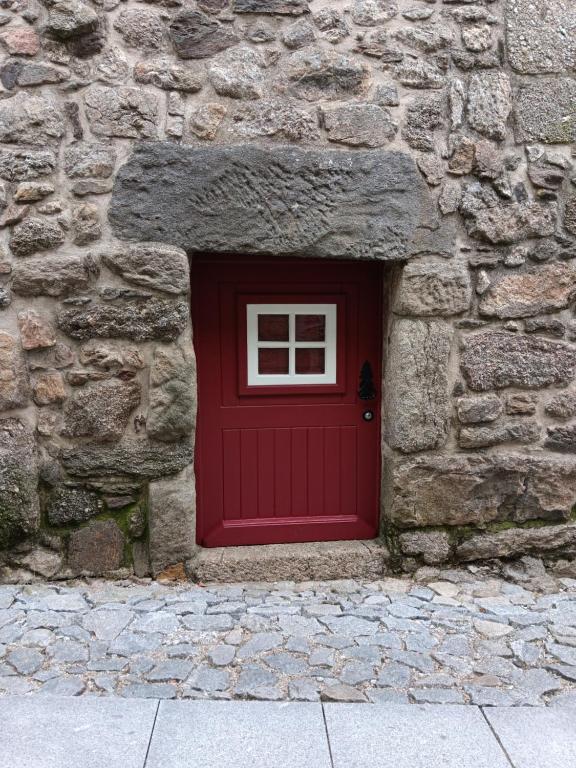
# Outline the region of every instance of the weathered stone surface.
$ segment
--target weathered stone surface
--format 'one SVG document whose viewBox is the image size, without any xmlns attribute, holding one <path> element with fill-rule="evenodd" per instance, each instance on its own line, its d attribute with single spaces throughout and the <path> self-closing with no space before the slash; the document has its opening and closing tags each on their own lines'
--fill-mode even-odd
<svg viewBox="0 0 576 768">
<path fill-rule="evenodd" d="M 287 15 L 299 15 L 308 12 L 308 0 L 233 0 L 233 7 L 235 12 L 240 13 L 257 13 Z"/>
<path fill-rule="evenodd" d="M 565 308 L 576 294 L 576 268 L 572 263 L 556 262 L 532 268 L 520 273 L 504 274 L 492 280 L 487 292 L 483 294 L 479 307 L 480 314 L 502 318 L 513 318 L 533 316 Z"/>
<path fill-rule="evenodd" d="M 157 339 L 167 341 L 174 340 L 188 324 L 188 306 L 186 302 L 175 302 L 154 298 L 146 301 L 133 300 L 124 302 L 122 305 L 96 304 L 84 307 L 61 310 L 58 316 L 58 327 L 71 337 L 82 340 L 94 338 L 124 338 L 140 341 Z"/>
<path fill-rule="evenodd" d="M 459 421 L 464 424 L 472 424 L 492 422 L 496 420 L 503 412 L 503 404 L 501 400 L 497 395 L 491 394 L 474 397 L 463 397 L 458 400 L 457 405 L 457 412 Z"/>
<path fill-rule="evenodd" d="M 546 414 L 556 418 L 567 419 L 576 416 L 576 392 L 565 392 L 555 396 L 546 404 L 544 409 Z"/>
<path fill-rule="evenodd" d="M 52 490 L 49 494 L 46 507 L 48 522 L 52 525 L 58 526 L 70 523 L 84 522 L 101 513 L 104 509 L 103 503 L 94 492 L 82 487 L 70 486 L 61 486 Z"/>
<path fill-rule="evenodd" d="M 56 371 L 44 372 L 39 374 L 34 378 L 33 385 L 33 398 L 35 403 L 40 406 L 51 405 L 58 405 L 63 402 L 66 396 L 66 391 L 62 374 Z"/>
<path fill-rule="evenodd" d="M 314 43 L 316 39 L 316 34 L 313 26 L 307 19 L 299 19 L 284 30 L 282 34 L 282 42 L 291 50 L 296 50 L 310 44 Z"/>
<path fill-rule="evenodd" d="M 400 534 L 399 539 L 400 546 L 403 553 L 409 556 L 416 556 L 421 557 L 426 565 L 434 565 L 445 562 L 449 559 L 452 549 L 448 533 L 440 531 L 418 531 L 416 532 L 408 532 Z"/>
<path fill-rule="evenodd" d="M 529 238 L 546 237 L 554 234 L 557 216 L 557 210 L 554 205 L 542 204 L 538 202 L 504 203 L 500 200 L 494 201 L 494 204 L 472 208 L 466 207 L 466 196 L 461 206 L 461 210 L 466 219 L 467 230 L 470 236 L 494 244 L 512 244 Z"/>
<path fill-rule="evenodd" d="M 0 419 L 0 551 L 21 539 L 36 532 L 40 521 L 40 514 L 37 490 L 38 480 L 38 472 L 36 446 L 32 432 L 22 421 L 12 418 Z"/>
<path fill-rule="evenodd" d="M 459 546 L 456 551 L 457 558 L 462 561 L 467 561 L 515 556 L 522 554 L 538 554 L 559 551 L 576 553 L 576 524 L 569 524 L 530 528 L 513 528 L 496 533 L 486 533 L 480 536 L 472 537 Z"/>
<path fill-rule="evenodd" d="M 16 60 L 9 60 L 4 64 L 0 70 L 0 80 L 7 90 L 12 90 L 15 86 L 28 87 L 50 84 L 57 84 L 69 79 L 68 73 L 44 64 L 29 63 Z"/>
<path fill-rule="evenodd" d="M 9 242 L 12 252 L 17 256 L 27 256 L 42 250 L 54 248 L 60 245 L 64 242 L 65 236 L 61 227 L 56 223 L 48 219 L 37 217 L 31 217 L 26 219 L 20 224 L 14 227 Z"/>
<path fill-rule="evenodd" d="M 203 85 L 203 73 L 187 66 L 173 63 L 166 58 L 157 58 L 138 62 L 134 68 L 134 81 L 144 84 L 151 84 L 164 90 L 192 93 L 200 91 Z"/>
<path fill-rule="evenodd" d="M 388 491 L 387 512 L 392 522 L 402 528 L 426 526 L 480 524 L 497 521 L 560 520 L 568 519 L 576 499 L 576 461 L 572 459 L 510 453 L 506 454 L 480 455 L 476 454 L 432 455 L 402 460 L 389 468 L 390 484 Z"/>
<path fill-rule="evenodd" d="M 506 399 L 506 413 L 510 415 L 533 415 L 536 411 L 538 396 L 530 393 L 510 393 Z"/>
<path fill-rule="evenodd" d="M 54 346 L 44 349 L 29 352 L 27 356 L 27 362 L 30 371 L 44 370 L 49 369 L 61 369 L 66 368 L 72 365 L 75 359 L 74 351 L 67 345 L 61 342 L 57 342 Z"/>
<path fill-rule="evenodd" d="M 546 448 L 559 452 L 576 453 L 576 425 L 572 424 L 568 425 L 548 428 L 548 436 L 544 444 Z"/>
<path fill-rule="evenodd" d="M 73 243 L 77 245 L 86 245 L 100 238 L 102 233 L 99 209 L 96 204 L 87 202 L 74 206 L 72 209 L 71 226 Z"/>
<path fill-rule="evenodd" d="M 293 96 L 310 101 L 343 99 L 353 95 L 360 95 L 367 89 L 370 79 L 369 69 L 360 61 L 342 53 L 318 48 L 308 48 L 291 54 L 287 64 L 288 87 Z"/>
<path fill-rule="evenodd" d="M 395 75 L 399 82 L 407 87 L 419 89 L 439 89 L 444 87 L 446 83 L 446 77 L 438 68 L 435 64 L 426 62 L 426 60 L 417 58 L 406 58 L 395 68 Z"/>
<path fill-rule="evenodd" d="M 98 24 L 98 17 L 95 11 L 86 3 L 76 0 L 51 0 L 45 4 L 49 7 L 49 16 L 45 27 L 47 32 L 59 39 L 67 39 L 77 37 L 86 34 L 95 30 Z"/>
<path fill-rule="evenodd" d="M 573 3 L 569 0 L 506 0 L 506 20 L 508 55 L 511 65 L 517 71 L 524 74 L 555 73 L 574 69 L 576 65 L 576 13 Z"/>
<path fill-rule="evenodd" d="M 83 345 L 80 350 L 80 361 L 85 365 L 90 365 L 96 368 L 114 373 L 118 373 L 124 369 L 129 369 L 138 370 L 144 367 L 144 360 L 141 352 L 137 347 L 108 341 L 102 342 L 92 341 Z"/>
<path fill-rule="evenodd" d="M 522 84 L 518 89 L 515 102 L 516 126 L 516 137 L 518 141 L 529 142 L 538 141 L 551 144 L 576 142 L 576 82 L 568 78 L 558 78 L 556 79 L 539 79 Z"/>
<path fill-rule="evenodd" d="M 67 175 L 71 178 L 109 178 L 113 173 L 116 160 L 116 152 L 113 146 L 87 142 L 80 142 L 66 147 L 64 154 L 64 168 Z"/>
<path fill-rule="evenodd" d="M 166 444 L 142 439 L 125 439 L 120 443 L 111 447 L 93 442 L 62 450 L 62 461 L 65 468 L 71 476 L 78 477 L 101 476 L 106 477 L 115 475 L 148 478 L 157 478 L 178 473 L 193 461 L 193 448 L 188 442 L 167 446 Z"/>
<path fill-rule="evenodd" d="M 115 521 L 111 520 L 91 522 L 85 527 L 73 532 L 70 538 L 68 554 L 68 563 L 73 572 L 78 574 L 83 573 L 94 575 L 99 575 L 118 569 L 122 563 L 124 548 L 124 537 Z"/>
<path fill-rule="evenodd" d="M 264 71 L 263 73 L 264 60 L 259 52 L 245 46 L 241 46 L 224 52 L 215 57 L 210 66 L 208 72 L 209 79 L 215 91 L 220 95 L 238 99 L 259 99 L 263 94 Z"/>
<path fill-rule="evenodd" d="M 147 431 L 149 436 L 155 439 L 170 442 L 180 439 L 191 434 L 194 428 L 196 411 L 195 392 L 196 368 L 193 354 L 175 346 L 160 347 L 156 348 L 150 374 L 150 402 L 147 423 Z"/>
<path fill-rule="evenodd" d="M 165 31 L 165 21 L 168 17 L 166 13 L 142 7 L 127 8 L 119 14 L 114 23 L 114 27 L 120 34 L 126 45 L 131 48 L 142 49 L 153 51 L 162 48 Z"/>
<path fill-rule="evenodd" d="M 170 38 L 179 57 L 186 59 L 191 58 L 198 59 L 210 57 L 219 52 L 238 43 L 239 39 L 235 33 L 216 20 L 198 11 L 186 9 L 176 14 L 170 24 L 169 30 Z"/>
<path fill-rule="evenodd" d="M 118 175 L 109 217 L 116 234 L 122 238 L 170 242 L 189 250 L 205 252 L 273 253 L 336 257 L 341 256 L 392 259 L 401 257 L 417 223 L 423 184 L 411 159 L 401 153 L 324 151 L 318 152 L 287 148 L 270 151 L 250 146 L 221 149 L 192 149 L 160 143 L 141 145 Z"/>
<path fill-rule="evenodd" d="M 32 27 L 12 25 L 0 33 L 0 39 L 4 44 L 9 54 L 23 56 L 34 56 L 40 51 L 40 39 L 37 33 Z"/>
<path fill-rule="evenodd" d="M 26 363 L 18 341 L 14 336 L 4 331 L 0 331 L 0 411 L 27 406 L 30 396 L 30 388 Z"/>
<path fill-rule="evenodd" d="M 21 182 L 18 186 L 14 193 L 14 200 L 21 203 L 37 202 L 54 193 L 54 187 L 47 182 L 31 182 Z"/>
<path fill-rule="evenodd" d="M 259 99 L 241 106 L 234 112 L 232 129 L 234 133 L 245 138 L 266 137 L 273 137 L 290 141 L 315 140 L 319 138 L 318 119 L 316 114 L 301 106 L 293 99 Z M 202 138 L 214 138 L 214 135 L 204 136 L 199 133 L 197 128 L 191 126 L 193 132 Z M 214 105 L 222 110 L 221 105 Z"/>
<path fill-rule="evenodd" d="M 387 444 L 406 453 L 436 448 L 444 444 L 448 435 L 450 405 L 448 365 L 453 331 L 451 327 L 440 321 L 427 321 L 400 319 L 394 321 L 389 346 L 385 388 L 386 396 L 384 433 Z"/>
<path fill-rule="evenodd" d="M 219 128 L 227 112 L 227 108 L 221 104 L 209 102 L 201 105 L 190 114 L 189 127 L 190 132 L 200 139 L 212 140 L 215 138 Z"/>
<path fill-rule="evenodd" d="M 354 0 L 351 10 L 351 15 L 354 22 L 361 26 L 376 26 L 393 18 L 398 12 L 398 6 L 396 0 Z"/>
<path fill-rule="evenodd" d="M 23 181 L 33 179 L 50 174 L 54 169 L 56 165 L 56 159 L 53 152 L 45 150 L 0 149 L 0 178 L 10 181 Z"/>
<path fill-rule="evenodd" d="M 93 133 L 99 136 L 152 139 L 157 136 L 158 106 L 158 100 L 156 95 L 140 88 L 132 87 L 121 87 L 113 88 L 101 86 L 92 86 L 85 94 L 86 117 Z"/>
<path fill-rule="evenodd" d="M 114 272 L 118 274 L 126 281 L 133 284 L 140 285 L 167 293 L 174 294 L 187 293 L 189 288 L 189 278 L 188 259 L 184 250 L 160 243 L 138 243 L 140 244 L 126 246 L 126 250 L 101 254 L 102 261 Z"/>
<path fill-rule="evenodd" d="M 65 297 L 76 291 L 87 290 L 98 273 L 95 263 L 90 257 L 81 257 L 58 255 L 27 259 L 14 265 L 12 289 L 15 293 L 25 296 L 37 296 L 44 295 L 56 297 Z"/>
<path fill-rule="evenodd" d="M 482 72 L 473 75 L 470 80 L 468 102 L 468 121 L 473 128 L 483 135 L 496 140 L 503 140 L 506 136 L 507 122 L 512 106 L 512 93 L 509 76 L 504 73 Z"/>
<path fill-rule="evenodd" d="M 512 422 L 512 423 L 484 426 L 465 427 L 461 429 L 458 439 L 459 444 L 463 449 L 484 448 L 511 442 L 526 444 L 537 441 L 541 433 L 540 427 L 536 423 L 522 422 Z"/>
<path fill-rule="evenodd" d="M 151 563 L 153 574 L 158 574 L 170 565 L 185 562 L 192 558 L 196 549 L 195 538 L 195 486 L 192 468 L 188 467 L 173 478 L 167 478 L 151 482 L 149 486 L 149 527 Z"/>
<path fill-rule="evenodd" d="M 30 309 L 18 313 L 18 322 L 21 338 L 22 347 L 26 350 L 33 350 L 52 347 L 56 344 L 56 340 L 54 330 L 45 316 L 41 315 L 34 310 Z"/>
<path fill-rule="evenodd" d="M 500 331 L 488 331 L 469 336 L 464 340 L 461 365 L 464 376 L 469 386 L 475 390 L 501 389 L 510 386 L 532 389 L 548 386 L 554 384 L 560 385 L 569 383 L 576 373 L 576 348 L 568 344 L 537 337 L 528 337 Z"/>
<path fill-rule="evenodd" d="M 471 288 L 469 272 L 464 262 L 455 259 L 449 260 L 430 257 L 409 261 L 403 269 L 394 304 L 394 312 L 403 315 L 426 316 L 450 316 L 464 312 L 469 308 L 471 299 Z"/>
<path fill-rule="evenodd" d="M 131 412 L 140 404 L 140 385 L 133 381 L 123 382 L 115 379 L 87 386 L 79 390 L 64 404 L 64 426 L 61 433 L 68 437 L 92 437 L 99 442 L 107 442 L 119 440 L 127 426 Z"/>
<path fill-rule="evenodd" d="M 0 142 L 11 144 L 29 144 L 35 146 L 43 146 L 54 143 L 64 135 L 64 122 L 62 112 L 53 101 L 42 96 L 36 96 L 22 91 L 9 98 L 0 101 Z"/>
<path fill-rule="evenodd" d="M 355 146 L 380 147 L 390 142 L 396 134 L 397 126 L 389 110 L 374 104 L 362 104 L 358 103 L 339 107 L 333 107 L 321 110 L 324 126 L 327 132 L 329 141 Z"/>
</svg>

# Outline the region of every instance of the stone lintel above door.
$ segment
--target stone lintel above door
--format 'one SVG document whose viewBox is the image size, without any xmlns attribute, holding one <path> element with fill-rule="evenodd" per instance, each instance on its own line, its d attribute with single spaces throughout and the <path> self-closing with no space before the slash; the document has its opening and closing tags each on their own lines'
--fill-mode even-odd
<svg viewBox="0 0 576 768">
<path fill-rule="evenodd" d="M 109 216 L 115 234 L 118 238 L 166 242 L 185 248 L 188 252 L 287 255 L 340 258 L 364 258 L 390 261 L 405 259 L 425 205 L 426 190 L 410 155 L 395 151 L 362 151 L 306 150 L 294 147 L 264 149 L 250 145 L 210 148 L 189 148 L 161 142 L 141 143 L 117 175 Z"/>
</svg>

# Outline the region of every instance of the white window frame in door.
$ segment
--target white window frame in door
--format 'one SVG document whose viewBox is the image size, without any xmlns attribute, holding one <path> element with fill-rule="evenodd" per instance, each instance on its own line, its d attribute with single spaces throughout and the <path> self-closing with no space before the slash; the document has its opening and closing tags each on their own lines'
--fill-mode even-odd
<svg viewBox="0 0 576 768">
<path fill-rule="evenodd" d="M 323 304 L 268 303 L 266 304 L 247 304 L 247 365 L 249 386 L 292 385 L 302 385 L 315 384 L 324 385 L 337 383 L 337 303 Z M 258 341 L 258 316 L 268 314 L 289 315 L 289 341 Z M 281 348 L 289 350 L 289 374 L 260 374 L 258 366 L 258 352 L 260 348 Z M 325 341 L 312 341 L 308 342 L 295 340 L 295 315 L 325 315 Z M 298 374 L 295 370 L 295 353 L 297 348 L 323 348 L 325 352 L 325 365 L 323 374 Z"/>
</svg>

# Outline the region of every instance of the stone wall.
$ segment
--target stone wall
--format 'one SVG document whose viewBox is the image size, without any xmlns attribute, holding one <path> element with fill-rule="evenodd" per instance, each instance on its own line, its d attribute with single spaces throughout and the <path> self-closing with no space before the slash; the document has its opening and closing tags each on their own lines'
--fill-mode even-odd
<svg viewBox="0 0 576 768">
<path fill-rule="evenodd" d="M 408 569 L 418 564 L 539 552 L 555 556 L 576 553 L 576 321 L 576 176 L 572 154 L 576 135 L 576 10 L 571 0 L 167 0 L 145 3 L 115 0 L 0 0 L 0 575 L 64 577 L 85 573 L 180 573 L 193 555 L 195 370 L 188 301 L 188 256 L 196 251 L 231 251 L 382 259 L 397 264 L 386 358 L 384 426 L 383 532 L 395 562 Z M 246 222 L 246 210 L 263 212 Z"/>
</svg>

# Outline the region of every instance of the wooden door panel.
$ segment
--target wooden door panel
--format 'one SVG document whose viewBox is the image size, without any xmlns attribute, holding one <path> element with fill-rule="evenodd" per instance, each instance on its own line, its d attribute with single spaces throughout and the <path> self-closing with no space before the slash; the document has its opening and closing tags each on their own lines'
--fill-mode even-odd
<svg viewBox="0 0 576 768">
<path fill-rule="evenodd" d="M 363 361 L 369 359 L 379 388 L 381 331 L 380 271 L 374 264 L 267 262 L 260 260 L 245 264 L 217 260 L 193 265 L 193 305 L 195 342 L 198 360 L 198 396 L 199 406 L 196 451 L 198 499 L 198 540 L 204 547 L 373 537 L 377 531 L 380 463 L 379 390 L 375 400 L 367 402 L 358 399 L 358 377 Z M 337 307 L 337 384 L 328 386 L 295 384 L 248 386 L 246 367 L 249 327 L 256 328 L 253 314 L 246 322 L 247 306 L 265 307 L 265 314 L 277 307 L 294 311 L 291 334 L 302 307 Z M 374 411 L 375 419 L 367 423 L 361 416 L 366 407 Z"/>
</svg>

